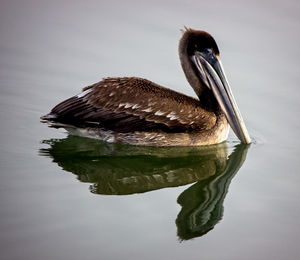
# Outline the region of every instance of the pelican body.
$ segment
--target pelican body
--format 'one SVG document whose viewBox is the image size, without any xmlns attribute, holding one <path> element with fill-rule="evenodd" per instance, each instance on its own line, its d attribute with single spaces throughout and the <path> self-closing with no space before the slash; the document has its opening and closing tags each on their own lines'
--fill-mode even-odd
<svg viewBox="0 0 300 260">
<path fill-rule="evenodd" d="M 188 81 L 199 98 L 194 98 L 161 86 L 143 78 L 131 77 L 106 78 L 95 84 L 83 88 L 82 92 L 56 105 L 49 114 L 41 117 L 43 122 L 47 122 L 54 127 L 63 127 L 75 134 L 101 139 L 108 142 L 116 142 L 134 145 L 167 146 L 185 146 L 208 145 L 219 143 L 228 139 L 229 124 L 237 136 L 243 143 L 250 143 L 251 141 L 236 103 L 232 94 L 220 60 L 218 47 L 212 36 L 206 32 L 192 29 L 185 29 L 179 43 L 179 55 L 182 67 Z"/>
</svg>

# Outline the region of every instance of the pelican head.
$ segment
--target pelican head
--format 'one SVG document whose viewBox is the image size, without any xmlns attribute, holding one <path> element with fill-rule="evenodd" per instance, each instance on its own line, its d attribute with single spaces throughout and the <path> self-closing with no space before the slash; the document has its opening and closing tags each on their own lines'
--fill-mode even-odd
<svg viewBox="0 0 300 260">
<path fill-rule="evenodd" d="M 239 139 L 244 143 L 249 144 L 251 140 L 231 90 L 221 62 L 219 50 L 215 40 L 211 35 L 204 31 L 190 29 L 186 29 L 183 34 L 179 44 L 179 53 L 181 64 L 187 79 L 201 101 L 201 102 L 205 102 L 204 97 L 207 98 L 207 95 L 213 96 L 221 110 L 225 115 L 229 124 Z"/>
</svg>

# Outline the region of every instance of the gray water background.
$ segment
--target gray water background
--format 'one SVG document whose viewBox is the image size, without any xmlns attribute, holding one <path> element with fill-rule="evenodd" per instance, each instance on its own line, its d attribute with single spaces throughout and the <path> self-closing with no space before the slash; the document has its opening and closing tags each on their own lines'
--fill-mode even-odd
<svg viewBox="0 0 300 260">
<path fill-rule="evenodd" d="M 299 245 L 300 238 L 299 221 L 300 214 L 299 105 L 300 58 L 299 47 L 300 5 L 298 1 L 127 1 L 0 1 L 0 188 L 0 259 L 299 259 L 300 252 Z M 89 191 L 90 184 L 79 182 L 74 176 L 60 167 L 48 157 L 40 156 L 40 150 L 47 147 L 43 140 L 67 138 L 65 130 L 50 129 L 39 122 L 39 116 L 46 113 L 58 102 L 80 92 L 81 87 L 94 83 L 107 76 L 139 76 L 195 97 L 185 78 L 178 61 L 177 44 L 184 26 L 208 31 L 214 36 L 219 46 L 222 61 L 234 94 L 254 142 L 249 149 L 245 163 L 232 181 L 224 203 L 224 216 L 212 231 L 201 237 L 181 242 L 177 236 L 175 220 L 180 208 L 175 199 L 189 186 L 162 189 L 146 193 L 123 196 L 95 195 Z M 230 143 L 237 140 L 232 136 Z"/>
</svg>

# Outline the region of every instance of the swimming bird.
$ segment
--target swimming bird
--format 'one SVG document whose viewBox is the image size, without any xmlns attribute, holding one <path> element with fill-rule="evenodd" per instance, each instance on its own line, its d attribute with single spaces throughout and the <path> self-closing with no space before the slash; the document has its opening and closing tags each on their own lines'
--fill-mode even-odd
<svg viewBox="0 0 300 260">
<path fill-rule="evenodd" d="M 208 145 L 219 143 L 227 139 L 230 125 L 237 137 L 244 143 L 251 143 L 250 138 L 232 93 L 221 63 L 219 50 L 215 40 L 210 34 L 204 31 L 185 28 L 179 43 L 179 56 L 182 68 L 189 83 L 194 90 L 198 98 L 191 97 L 154 83 L 145 79 L 134 77 L 127 77 L 105 78 L 99 82 L 83 88 L 81 93 L 66 100 L 55 106 L 49 114 L 41 117 L 43 122 L 48 122 L 53 127 L 63 127 L 72 133 L 101 139 L 108 142 L 116 142 L 134 145 L 167 146 L 185 146 Z"/>
</svg>

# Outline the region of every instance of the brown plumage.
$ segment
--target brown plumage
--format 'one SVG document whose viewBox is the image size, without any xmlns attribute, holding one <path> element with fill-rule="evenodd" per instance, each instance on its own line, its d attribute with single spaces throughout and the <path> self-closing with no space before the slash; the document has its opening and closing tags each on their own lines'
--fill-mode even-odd
<svg viewBox="0 0 300 260">
<path fill-rule="evenodd" d="M 64 101 L 53 108 L 50 113 L 40 118 L 55 127 L 64 127 L 74 132 L 75 128 L 86 135 L 102 139 L 111 142 L 118 142 L 145 145 L 204 145 L 216 143 L 223 141 L 227 138 L 228 130 L 227 122 L 223 113 L 211 90 L 207 85 L 207 79 L 202 79 L 190 58 L 193 52 L 193 48 L 204 48 L 198 43 L 202 38 L 204 47 L 207 48 L 206 42 L 216 46 L 215 42 L 211 36 L 205 32 L 188 29 L 184 34 L 180 42 L 179 53 L 183 69 L 189 82 L 200 99 L 193 98 L 167 88 L 158 85 L 148 80 L 134 77 L 106 78 L 96 84 L 83 88 L 83 92 Z"/>
</svg>

